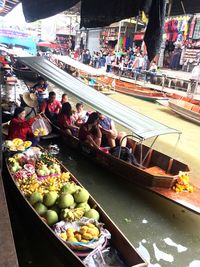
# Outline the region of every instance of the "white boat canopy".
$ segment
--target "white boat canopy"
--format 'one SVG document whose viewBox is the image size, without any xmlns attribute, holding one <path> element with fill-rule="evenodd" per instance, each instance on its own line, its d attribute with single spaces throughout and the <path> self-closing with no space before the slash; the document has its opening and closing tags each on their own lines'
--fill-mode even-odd
<svg viewBox="0 0 200 267">
<path fill-rule="evenodd" d="M 53 58 L 73 67 L 89 74 L 95 76 L 101 75 L 105 75 L 107 73 L 104 70 L 100 69 L 96 69 L 88 65 L 82 63 L 69 57 L 70 56 L 53 55 Z"/>
<path fill-rule="evenodd" d="M 31 69 L 47 79 L 56 85 L 60 87 L 73 95 L 82 101 L 86 103 L 92 107 L 96 110 L 108 116 L 116 122 L 125 127 L 134 133 L 141 140 L 143 140 L 161 135 L 175 133 L 180 134 L 181 132 L 175 129 L 171 128 L 135 111 L 108 97 L 104 95 L 73 77 L 68 74 L 53 64 L 49 61 L 41 57 L 27 57 L 25 58 L 18 58 L 22 63 L 26 65 Z"/>
</svg>

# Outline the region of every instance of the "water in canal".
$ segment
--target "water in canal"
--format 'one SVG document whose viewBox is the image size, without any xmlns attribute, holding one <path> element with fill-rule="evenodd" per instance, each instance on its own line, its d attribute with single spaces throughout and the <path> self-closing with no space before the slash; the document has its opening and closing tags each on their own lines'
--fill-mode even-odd
<svg viewBox="0 0 200 267">
<path fill-rule="evenodd" d="M 200 267 L 200 217 L 150 192 L 132 185 L 128 185 L 123 180 L 116 177 L 101 168 L 82 156 L 69 149 L 58 142 L 60 149 L 58 157 L 67 167 L 91 193 L 140 253 L 149 264 L 150 267 L 168 267 L 172 266 L 177 267 Z M 199 162 L 200 154 L 199 143 L 200 127 L 177 116 L 166 108 L 127 96 L 115 93 L 117 94 L 110 96 L 136 110 L 170 126 L 179 129 L 183 132 L 181 139 L 177 148 L 173 150 L 178 136 L 168 135 L 159 139 L 156 145 L 156 149 L 173 156 L 187 163 L 191 166 L 192 174 L 196 179 L 200 178 L 200 166 Z M 53 88 L 57 92 L 60 97 L 63 92 L 62 90 Z M 61 267 L 62 265 L 57 262 L 53 265 L 49 264 L 49 266 Z M 74 103 L 77 101 L 70 96 L 70 102 Z M 30 266 L 39 266 L 32 261 Z"/>
</svg>

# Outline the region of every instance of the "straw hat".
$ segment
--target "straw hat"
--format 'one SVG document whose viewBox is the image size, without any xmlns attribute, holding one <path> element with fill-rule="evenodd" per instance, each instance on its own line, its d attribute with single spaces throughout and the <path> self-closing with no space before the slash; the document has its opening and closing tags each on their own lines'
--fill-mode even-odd
<svg viewBox="0 0 200 267">
<path fill-rule="evenodd" d="M 33 93 L 25 92 L 24 94 L 23 92 L 22 98 L 26 105 L 30 107 L 34 108 L 38 106 L 37 96 Z"/>
<path fill-rule="evenodd" d="M 6 122 L 8 123 L 3 123 L 2 126 L 2 132 L 4 136 L 8 136 L 8 133 L 10 121 Z"/>
<path fill-rule="evenodd" d="M 11 69 L 11 67 L 7 64 L 6 64 L 2 67 L 5 69 Z"/>
</svg>

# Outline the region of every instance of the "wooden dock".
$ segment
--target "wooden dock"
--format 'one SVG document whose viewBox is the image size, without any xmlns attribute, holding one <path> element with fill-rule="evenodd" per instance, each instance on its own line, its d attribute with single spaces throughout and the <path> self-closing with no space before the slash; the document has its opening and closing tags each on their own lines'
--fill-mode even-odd
<svg viewBox="0 0 200 267">
<path fill-rule="evenodd" d="M 9 215 L 8 210 L 5 193 L 1 173 L 0 175 L 0 241 L 1 239 L 0 246 L 0 266 L 3 267 L 19 267 L 18 263 L 13 236 L 12 231 Z"/>
</svg>

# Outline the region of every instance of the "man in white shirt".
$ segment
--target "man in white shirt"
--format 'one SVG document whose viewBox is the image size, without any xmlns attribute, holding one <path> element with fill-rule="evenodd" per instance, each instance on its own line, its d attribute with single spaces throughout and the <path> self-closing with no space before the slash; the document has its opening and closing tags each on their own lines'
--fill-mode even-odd
<svg viewBox="0 0 200 267">
<path fill-rule="evenodd" d="M 191 73 L 191 79 L 190 77 L 191 83 L 191 87 L 187 93 L 188 93 L 188 95 L 192 94 L 192 95 L 196 93 L 198 85 L 200 81 L 200 63 L 198 63 L 198 65 L 194 67 Z"/>
<path fill-rule="evenodd" d="M 111 72 L 112 63 L 111 56 L 109 53 L 106 57 L 106 72 L 109 72 L 107 73 Z"/>
</svg>

